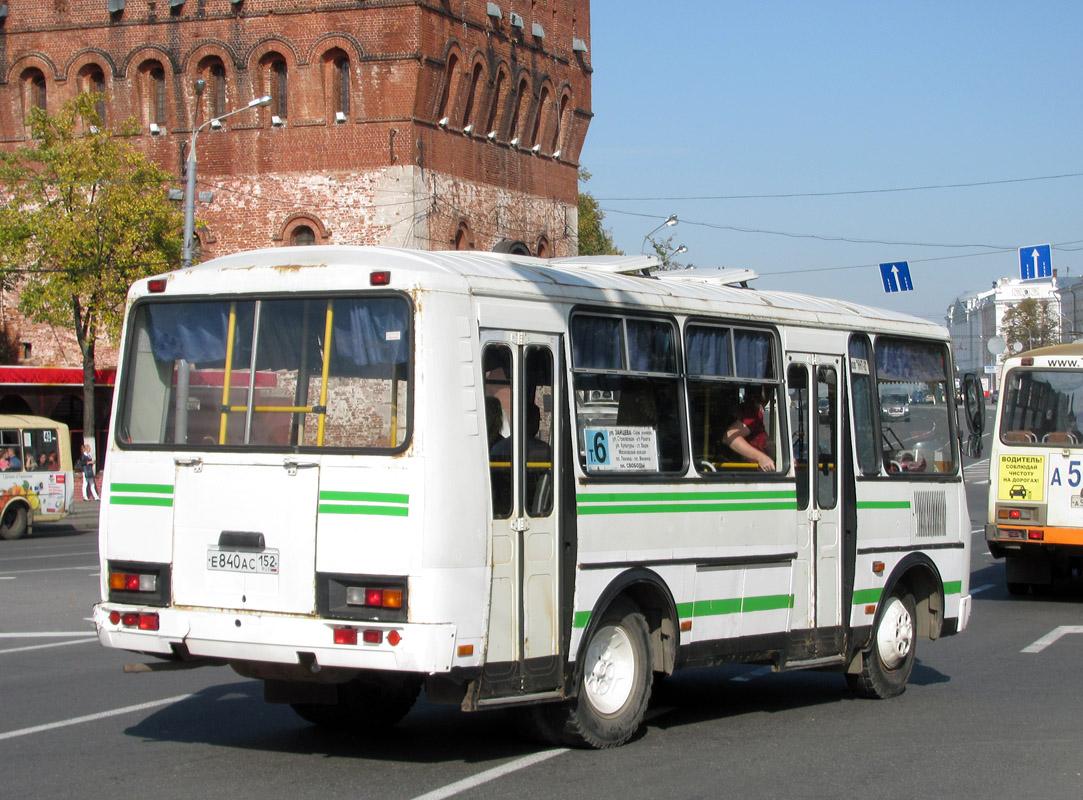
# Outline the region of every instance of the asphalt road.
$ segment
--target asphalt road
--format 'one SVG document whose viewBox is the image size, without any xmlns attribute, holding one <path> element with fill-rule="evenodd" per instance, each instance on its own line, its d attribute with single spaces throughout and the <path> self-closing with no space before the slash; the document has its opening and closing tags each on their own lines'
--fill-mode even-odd
<svg viewBox="0 0 1083 800">
<path fill-rule="evenodd" d="M 839 674 L 811 672 L 773 674 L 765 668 L 740 666 L 685 672 L 657 686 L 644 735 L 616 751 L 596 752 L 553 749 L 528 739 L 513 716 L 499 711 L 469 714 L 423 701 L 392 732 L 331 734 L 304 723 L 288 708 L 264 704 L 260 685 L 222 668 L 152 674 L 123 675 L 121 665 L 140 656 L 101 649 L 90 634 L 89 612 L 97 597 L 96 503 L 80 503 L 76 516 L 64 524 L 38 525 L 34 537 L 0 545 L 0 797 L 102 797 L 359 798 L 475 797 L 566 798 L 864 797 L 1077 798 L 1083 796 L 1083 718 L 1080 713 L 1083 633 L 1069 633 L 1040 648 L 1040 641 L 1062 626 L 1080 626 L 1083 585 L 1063 585 L 1047 596 L 1009 597 L 1002 564 L 988 557 L 982 532 L 987 462 L 967 462 L 974 542 L 971 585 L 976 597 L 970 629 L 937 643 L 919 639 L 915 672 L 905 695 L 888 701 L 854 700 Z"/>
</svg>

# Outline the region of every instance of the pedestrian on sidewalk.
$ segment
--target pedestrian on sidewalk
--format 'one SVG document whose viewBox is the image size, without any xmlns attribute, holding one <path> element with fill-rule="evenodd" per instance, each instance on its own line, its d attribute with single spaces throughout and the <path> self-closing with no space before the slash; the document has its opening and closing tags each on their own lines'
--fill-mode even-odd
<svg viewBox="0 0 1083 800">
<path fill-rule="evenodd" d="M 82 453 L 76 463 L 76 468 L 81 470 L 83 474 L 82 499 L 89 500 L 88 493 L 92 496 L 94 500 L 98 500 L 99 496 L 95 482 L 95 461 L 89 444 L 84 444 Z"/>
</svg>

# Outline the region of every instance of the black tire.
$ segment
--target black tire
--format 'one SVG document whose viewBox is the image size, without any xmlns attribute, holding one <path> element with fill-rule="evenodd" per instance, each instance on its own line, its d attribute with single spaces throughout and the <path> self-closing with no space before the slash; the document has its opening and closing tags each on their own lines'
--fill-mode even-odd
<svg viewBox="0 0 1083 800">
<path fill-rule="evenodd" d="M 422 683 L 421 677 L 390 675 L 386 676 L 364 676 L 338 686 L 338 702 L 333 704 L 290 704 L 294 711 L 305 720 L 313 724 L 331 729 L 363 733 L 367 731 L 385 729 L 400 721 L 410 710 L 418 697 Z"/>
<path fill-rule="evenodd" d="M 916 615 L 914 598 L 907 590 L 897 590 L 888 599 L 882 608 L 876 624 L 871 645 L 863 654 L 863 667 L 861 673 L 845 675 L 851 690 L 858 697 L 874 699 L 884 699 L 900 695 L 904 692 L 912 670 L 915 657 Z"/>
<path fill-rule="evenodd" d="M 625 743 L 639 731 L 651 694 L 653 674 L 651 667 L 649 630 L 644 616 L 631 604 L 618 602 L 612 605 L 591 629 L 576 667 L 577 694 L 571 701 L 535 707 L 535 723 L 544 737 L 550 741 L 576 747 L 602 749 L 615 747 Z"/>
<path fill-rule="evenodd" d="M 7 506 L 0 520 L 0 539 L 9 540 L 19 539 L 26 533 L 28 526 L 28 515 L 26 507 L 20 503 L 15 503 Z"/>
<path fill-rule="evenodd" d="M 1019 582 L 1007 582 L 1007 588 L 1010 595 L 1019 596 L 1027 594 L 1030 587 L 1030 584 Z"/>
</svg>

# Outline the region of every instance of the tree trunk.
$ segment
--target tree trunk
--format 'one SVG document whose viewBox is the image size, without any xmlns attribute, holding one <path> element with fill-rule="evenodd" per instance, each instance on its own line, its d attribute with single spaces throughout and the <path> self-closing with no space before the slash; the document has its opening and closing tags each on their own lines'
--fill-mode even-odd
<svg viewBox="0 0 1083 800">
<path fill-rule="evenodd" d="M 84 443 L 90 443 L 96 463 L 98 459 L 95 432 L 95 345 L 93 341 L 88 341 L 81 347 L 83 359 L 83 398 L 84 402 L 83 417 L 83 432 Z"/>
</svg>

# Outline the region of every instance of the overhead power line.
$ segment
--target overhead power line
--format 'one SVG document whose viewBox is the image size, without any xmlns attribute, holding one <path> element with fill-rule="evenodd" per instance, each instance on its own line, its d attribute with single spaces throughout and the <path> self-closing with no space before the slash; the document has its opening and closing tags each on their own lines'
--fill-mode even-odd
<svg viewBox="0 0 1083 800">
<path fill-rule="evenodd" d="M 915 186 L 833 191 L 753 194 L 698 196 L 661 196 L 601 197 L 595 198 L 600 202 L 649 201 L 706 201 L 772 199 L 807 198 L 896 193 L 980 187 L 1047 181 L 1083 177 L 1083 173 L 1066 173 L 1054 175 L 948 184 L 938 184 Z"/>
</svg>

